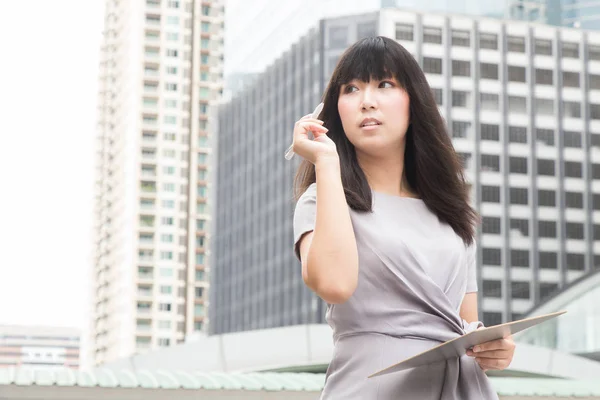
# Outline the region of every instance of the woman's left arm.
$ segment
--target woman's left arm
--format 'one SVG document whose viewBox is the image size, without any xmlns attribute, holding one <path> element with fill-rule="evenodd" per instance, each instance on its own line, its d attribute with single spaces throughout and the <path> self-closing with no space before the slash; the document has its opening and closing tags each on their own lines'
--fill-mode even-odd
<svg viewBox="0 0 600 400">
<path fill-rule="evenodd" d="M 502 339 L 486 342 L 476 346 L 471 350 L 466 351 L 468 356 L 473 356 L 484 371 L 491 370 L 502 370 L 508 367 L 512 361 L 515 349 L 515 344 L 511 335 L 509 337 Z M 478 321 L 477 298 L 477 292 L 472 292 L 465 295 L 460 308 L 460 317 L 468 322 Z"/>
</svg>

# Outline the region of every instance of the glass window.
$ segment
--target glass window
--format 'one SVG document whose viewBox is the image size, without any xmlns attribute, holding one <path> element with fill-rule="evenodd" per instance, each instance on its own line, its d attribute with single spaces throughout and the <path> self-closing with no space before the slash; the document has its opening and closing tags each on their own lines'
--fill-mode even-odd
<svg viewBox="0 0 600 400">
<path fill-rule="evenodd" d="M 499 71 L 498 66 L 497 64 L 485 63 L 481 63 L 480 66 L 480 74 L 482 79 L 487 79 L 498 80 L 499 78 Z"/>
<path fill-rule="evenodd" d="M 538 173 L 539 175 L 550 176 L 554 176 L 555 174 L 555 162 L 554 160 L 542 159 L 538 159 L 537 162 L 537 167 Z"/>
<path fill-rule="evenodd" d="M 524 53 L 525 51 L 525 37 L 509 36 L 507 37 L 508 45 L 508 51 L 513 52 Z"/>
<path fill-rule="evenodd" d="M 502 286 L 501 281 L 495 280 L 483 280 L 483 297 L 500 298 L 502 298 Z"/>
<path fill-rule="evenodd" d="M 498 111 L 499 107 L 499 96 L 498 94 L 486 93 L 480 93 L 480 109 L 483 110 Z"/>
<path fill-rule="evenodd" d="M 481 139 L 483 140 L 494 141 L 499 141 L 499 126 L 497 125 L 485 124 L 481 124 Z"/>
<path fill-rule="evenodd" d="M 562 57 L 565 58 L 575 58 L 575 59 L 579 58 L 579 44 L 577 43 L 563 42 L 562 45 Z"/>
<path fill-rule="evenodd" d="M 423 69 L 425 73 L 438 74 L 442 74 L 442 60 L 439 58 L 424 57 L 423 60 Z"/>
<path fill-rule="evenodd" d="M 452 36 L 452 46 L 470 47 L 470 32 L 467 30 L 461 30 L 453 29 L 451 34 Z"/>
<path fill-rule="evenodd" d="M 500 158 L 498 155 L 494 155 L 482 154 L 481 157 L 481 169 L 482 171 L 493 172 L 500 172 Z"/>
<path fill-rule="evenodd" d="M 554 221 L 547 221 L 539 220 L 538 223 L 538 227 L 539 237 L 544 238 L 555 238 L 557 237 L 557 233 L 556 222 Z"/>
<path fill-rule="evenodd" d="M 512 298 L 519 299 L 529 299 L 530 297 L 530 286 L 529 282 L 524 282 L 515 281 L 511 282 L 511 290 Z"/>
<path fill-rule="evenodd" d="M 481 49 L 485 49 L 496 50 L 498 49 L 498 35 L 490 33 L 481 33 L 479 39 L 479 45 Z"/>
<path fill-rule="evenodd" d="M 500 203 L 500 187 L 496 186 L 492 186 L 482 185 L 482 202 Z"/>
<path fill-rule="evenodd" d="M 545 252 L 541 251 L 538 255 L 539 255 L 539 267 L 542 269 L 557 269 L 558 266 L 557 261 L 557 253 L 551 252 Z"/>
<path fill-rule="evenodd" d="M 526 82 L 526 71 L 525 67 L 513 66 L 508 66 L 508 80 L 514 82 Z"/>
<path fill-rule="evenodd" d="M 538 190 L 538 202 L 540 206 L 556 207 L 556 192 L 552 190 L 545 190 L 542 189 Z"/>
<path fill-rule="evenodd" d="M 452 76 L 457 76 L 470 77 L 471 75 L 471 65 L 469 61 L 453 60 L 452 61 Z"/>
<path fill-rule="evenodd" d="M 501 260 L 501 250 L 496 248 L 483 248 L 482 252 L 483 262 L 484 265 L 500 266 L 502 265 Z"/>
<path fill-rule="evenodd" d="M 528 189 L 526 188 L 515 188 L 511 187 L 509 191 L 510 193 L 510 204 L 523 205 L 527 205 L 528 203 Z"/>
<path fill-rule="evenodd" d="M 536 84 L 543 85 L 553 85 L 553 71 L 548 69 L 544 69 L 536 68 L 535 70 Z"/>
<path fill-rule="evenodd" d="M 414 39 L 414 29 L 412 24 L 396 23 L 396 40 L 400 40 L 413 41 Z"/>
<path fill-rule="evenodd" d="M 552 51 L 552 42 L 551 40 L 543 39 L 536 39 L 535 42 L 535 54 L 540 55 L 546 55 L 551 56 L 553 52 Z"/>
<path fill-rule="evenodd" d="M 498 217 L 483 217 L 482 220 L 482 233 L 489 234 L 500 234 L 501 232 L 501 219 Z"/>
<path fill-rule="evenodd" d="M 438 44 L 442 44 L 442 30 L 441 28 L 433 27 L 425 27 L 427 26 L 423 27 L 423 42 L 426 43 Z"/>
<path fill-rule="evenodd" d="M 511 231 L 519 231 L 520 234 L 526 237 L 529 236 L 529 221 L 525 219 L 510 219 L 510 227 Z"/>
<path fill-rule="evenodd" d="M 515 157 L 511 156 L 509 159 L 509 169 L 510 173 L 523 174 L 527 174 L 527 158 L 523 157 Z"/>
</svg>

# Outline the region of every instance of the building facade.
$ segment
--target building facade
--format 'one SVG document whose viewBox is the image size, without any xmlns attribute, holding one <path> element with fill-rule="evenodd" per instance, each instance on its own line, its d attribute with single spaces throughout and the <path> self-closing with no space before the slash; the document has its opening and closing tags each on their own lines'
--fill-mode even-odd
<svg viewBox="0 0 600 400">
<path fill-rule="evenodd" d="M 26 367 L 36 369 L 69 368 L 78 369 L 80 365 L 80 333 L 77 329 L 69 328 L 30 326 L 0 325 L 0 368 L 13 367 Z"/>
<path fill-rule="evenodd" d="M 213 106 L 222 93 L 223 59 L 223 0 L 147 0 L 134 2 L 107 0 L 104 36 L 101 54 L 98 106 L 96 190 L 93 267 L 93 298 L 89 357 L 96 365 L 152 348 L 173 345 L 190 333 L 204 330 L 206 322 L 208 256 L 207 251 L 210 216 L 209 171 Z"/>
<path fill-rule="evenodd" d="M 488 325 L 516 319 L 566 285 L 595 269 L 600 263 L 600 195 L 600 38 L 597 33 L 535 24 L 441 14 L 427 14 L 387 8 L 375 13 L 323 20 L 258 77 L 254 83 L 219 109 L 218 183 L 211 304 L 211 333 L 223 333 L 304 323 L 323 323 L 325 306 L 303 286 L 299 264 L 292 254 L 292 180 L 298 161 L 288 162 L 282 156 L 290 143 L 293 123 L 316 106 L 340 55 L 353 41 L 376 33 L 394 38 L 413 54 L 425 72 L 458 153 L 462 156 L 468 180 L 472 186 L 472 203 L 484 219 L 478 231 L 478 276 L 480 318 Z"/>
</svg>

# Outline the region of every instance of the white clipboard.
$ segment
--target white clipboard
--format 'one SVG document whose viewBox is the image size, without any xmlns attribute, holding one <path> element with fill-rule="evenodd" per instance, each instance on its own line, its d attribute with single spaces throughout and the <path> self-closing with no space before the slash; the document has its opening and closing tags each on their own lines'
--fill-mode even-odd
<svg viewBox="0 0 600 400">
<path fill-rule="evenodd" d="M 566 313 L 568 311 L 561 311 L 539 316 L 478 329 L 443 343 L 372 374 L 368 378 L 379 376 L 412 368 L 446 360 L 451 358 L 460 357 L 466 354 L 466 351 L 476 345 L 490 341 L 504 338 Z"/>
</svg>

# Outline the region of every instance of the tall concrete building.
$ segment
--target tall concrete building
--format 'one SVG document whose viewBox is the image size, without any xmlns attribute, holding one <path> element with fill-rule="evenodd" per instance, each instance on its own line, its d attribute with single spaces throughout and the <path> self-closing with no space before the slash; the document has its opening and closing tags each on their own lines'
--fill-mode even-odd
<svg viewBox="0 0 600 400">
<path fill-rule="evenodd" d="M 129 1 L 107 0 L 104 35 L 101 55 L 98 114 L 96 189 L 93 266 L 93 312 L 91 316 L 91 347 L 89 356 L 96 365 L 146 350 L 182 342 L 187 334 L 205 329 L 207 297 L 207 252 L 210 203 L 209 168 L 213 127 L 210 116 L 214 105 L 222 93 L 224 4 L 222 0 L 147 0 Z"/>
<path fill-rule="evenodd" d="M 222 333 L 305 323 L 324 322 L 324 306 L 303 284 L 299 265 L 292 254 L 292 180 L 298 161 L 287 162 L 282 155 L 291 142 L 293 122 L 316 106 L 341 53 L 358 38 L 378 34 L 394 38 L 411 52 L 423 68 L 445 119 L 456 150 L 461 154 L 472 189 L 472 202 L 484 219 L 478 233 L 478 276 L 481 319 L 488 325 L 517 318 L 576 279 L 592 271 L 600 262 L 600 131 L 600 33 L 536 24 L 443 14 L 427 14 L 395 9 L 387 9 L 373 13 L 323 20 L 286 51 L 249 86 L 219 110 L 219 128 L 215 258 L 211 286 L 211 333 Z"/>
<path fill-rule="evenodd" d="M 71 328 L 32 326 L 0 325 L 0 368 L 11 367 L 26 367 L 36 369 L 70 368 L 77 369 L 80 365 L 80 334 L 79 330 Z"/>
</svg>

